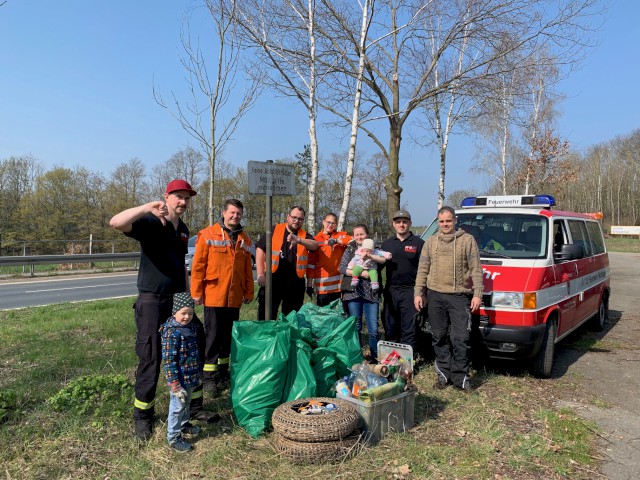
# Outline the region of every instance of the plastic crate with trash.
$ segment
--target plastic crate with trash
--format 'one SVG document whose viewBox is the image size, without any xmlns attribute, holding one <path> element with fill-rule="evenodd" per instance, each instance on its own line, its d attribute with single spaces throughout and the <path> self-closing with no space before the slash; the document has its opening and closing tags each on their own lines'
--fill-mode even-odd
<svg viewBox="0 0 640 480">
<path fill-rule="evenodd" d="M 385 434 L 393 432 L 405 432 L 414 427 L 415 401 L 415 387 L 387 398 L 363 400 L 338 391 L 336 396 L 351 403 L 356 407 L 359 417 L 359 427 L 365 442 L 369 444 L 376 444 Z M 378 358 L 381 363 L 386 359 L 399 356 L 409 365 L 413 366 L 413 354 L 412 347 L 408 345 L 385 341 L 378 341 Z"/>
</svg>

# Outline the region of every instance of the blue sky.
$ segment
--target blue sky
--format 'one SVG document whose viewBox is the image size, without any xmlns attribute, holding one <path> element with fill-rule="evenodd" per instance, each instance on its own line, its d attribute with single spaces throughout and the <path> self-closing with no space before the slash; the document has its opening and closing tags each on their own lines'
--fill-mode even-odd
<svg viewBox="0 0 640 480">
<path fill-rule="evenodd" d="M 104 1 L 88 0 L 9 0 L 0 9 L 0 159 L 29 154 L 42 161 L 47 167 L 83 165 L 92 170 L 108 173 L 117 165 L 135 157 L 140 158 L 150 169 L 187 145 L 197 146 L 170 114 L 155 103 L 152 92 L 154 81 L 165 97 L 184 88 L 183 70 L 179 63 L 180 48 L 179 33 L 182 16 L 190 1 L 166 0 Z M 640 29 L 635 25 L 640 14 L 640 1 L 619 0 L 611 4 L 607 21 L 597 34 L 599 43 L 578 71 L 562 82 L 561 89 L 567 98 L 560 106 L 558 133 L 569 141 L 572 148 L 580 150 L 640 128 L 640 93 L 636 86 L 640 75 L 637 48 L 640 43 Z M 227 150 L 224 159 L 245 169 L 248 160 L 262 160 L 292 157 L 308 143 L 306 112 L 299 105 L 272 98 L 267 92 L 245 119 Z M 436 153 L 410 147 L 405 141 L 401 155 L 403 202 L 413 214 L 415 224 L 427 224 L 435 211 L 439 168 Z M 446 192 L 467 188 L 482 189 L 489 182 L 486 178 L 468 173 L 475 152 L 469 140 L 456 135 L 449 149 Z M 326 131 L 320 131 L 321 156 L 346 152 L 346 140 Z M 362 155 L 376 153 L 377 149 L 363 139 L 358 148 Z"/>
</svg>

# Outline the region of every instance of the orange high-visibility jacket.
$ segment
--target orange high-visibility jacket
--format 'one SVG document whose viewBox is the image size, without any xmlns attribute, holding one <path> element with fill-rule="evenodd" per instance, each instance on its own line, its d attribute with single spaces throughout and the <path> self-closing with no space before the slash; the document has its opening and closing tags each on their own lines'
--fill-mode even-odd
<svg viewBox="0 0 640 480">
<path fill-rule="evenodd" d="M 319 249 L 310 253 L 309 266 L 307 272 L 307 278 L 313 278 L 315 287 L 318 294 L 324 294 L 340 292 L 341 282 L 341 275 L 339 271 L 339 265 L 347 245 L 353 239 L 345 232 L 338 232 L 334 231 L 329 235 L 321 232 L 315 236 L 315 240 L 319 243 Z M 329 245 L 328 240 L 332 238 L 338 241 L 333 245 Z"/>
<path fill-rule="evenodd" d="M 272 237 L 272 250 L 271 254 L 272 260 L 272 273 L 275 273 L 279 265 L 280 256 L 283 243 L 285 238 L 285 234 L 289 233 L 286 229 L 286 223 L 276 224 Z M 309 252 L 304 246 L 298 243 L 296 249 L 297 260 L 296 261 L 296 273 L 299 278 L 304 278 L 307 269 Z M 308 234 L 303 229 L 299 229 L 296 235 L 300 238 L 305 239 Z"/>
<path fill-rule="evenodd" d="M 202 230 L 198 234 L 195 251 L 192 263 L 191 280 L 191 295 L 195 298 L 201 298 L 206 307 L 229 307 L 240 308 L 243 300 L 253 300 L 254 292 L 254 286 L 251 255 L 251 239 L 243 232 L 239 232 L 234 249 L 229 235 L 219 222 Z"/>
</svg>

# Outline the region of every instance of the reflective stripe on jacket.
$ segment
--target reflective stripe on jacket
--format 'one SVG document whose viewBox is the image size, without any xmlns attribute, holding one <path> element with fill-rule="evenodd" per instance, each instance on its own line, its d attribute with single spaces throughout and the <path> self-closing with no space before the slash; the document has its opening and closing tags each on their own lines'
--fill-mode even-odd
<svg viewBox="0 0 640 480">
<path fill-rule="evenodd" d="M 341 275 L 339 271 L 339 264 L 347 245 L 353 239 L 345 232 L 334 232 L 328 235 L 323 232 L 321 232 L 314 237 L 319 246 L 318 250 L 310 253 L 309 267 L 307 271 L 307 278 L 314 278 L 314 286 L 317 290 L 318 294 L 336 293 L 341 291 Z M 328 240 L 332 238 L 338 241 L 333 245 L 329 245 Z"/>
<path fill-rule="evenodd" d="M 191 279 L 191 297 L 202 299 L 203 304 L 208 307 L 227 307 L 240 308 L 244 299 L 249 301 L 253 299 L 254 293 L 254 286 L 251 256 L 251 239 L 243 232 L 239 232 L 234 249 L 229 235 L 218 222 L 204 229 L 199 232 L 192 264 Z"/>
<path fill-rule="evenodd" d="M 272 273 L 276 272 L 278 267 L 285 233 L 289 234 L 286 228 L 286 223 L 280 223 L 275 226 L 272 238 L 272 250 L 271 254 L 272 262 Z M 302 245 L 299 242 L 296 247 L 296 273 L 299 278 L 304 278 L 308 264 L 308 250 Z M 299 229 L 296 235 L 304 240 L 307 235 L 306 231 Z"/>
</svg>

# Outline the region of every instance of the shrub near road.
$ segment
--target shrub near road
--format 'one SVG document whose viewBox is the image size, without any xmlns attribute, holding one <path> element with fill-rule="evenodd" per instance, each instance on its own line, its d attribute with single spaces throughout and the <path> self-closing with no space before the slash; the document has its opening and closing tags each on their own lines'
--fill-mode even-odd
<svg viewBox="0 0 640 480">
<path fill-rule="evenodd" d="M 166 448 L 164 419 L 167 409 L 167 391 L 161 384 L 158 399 L 158 420 L 152 441 L 142 445 L 133 436 L 130 407 L 134 397 L 127 387 L 132 383 L 135 365 L 132 298 L 0 312 L 0 419 L 0 462 L 5 478 L 123 478 L 127 479 L 180 478 L 258 478 L 262 479 L 325 478 L 420 478 L 527 479 L 594 478 L 594 428 L 567 411 L 553 410 L 553 398 L 573 388 L 562 379 L 540 381 L 525 375 L 477 374 L 475 381 L 481 384 L 474 394 L 465 395 L 451 389 L 437 391 L 432 388 L 433 376 L 429 365 L 417 375 L 416 420 L 418 424 L 410 433 L 389 435 L 375 447 L 363 448 L 354 458 L 338 465 L 293 467 L 275 451 L 271 433 L 255 441 L 234 425 L 226 393 L 204 404 L 222 415 L 223 420 L 214 426 L 205 425 L 203 434 L 195 441 L 195 452 L 183 456 Z M 255 318 L 255 304 L 243 307 L 241 318 Z"/>
</svg>

